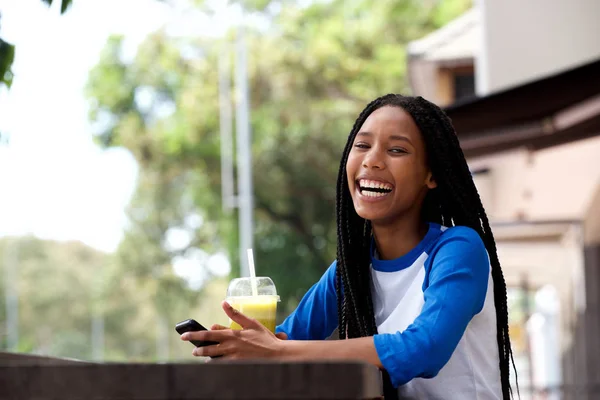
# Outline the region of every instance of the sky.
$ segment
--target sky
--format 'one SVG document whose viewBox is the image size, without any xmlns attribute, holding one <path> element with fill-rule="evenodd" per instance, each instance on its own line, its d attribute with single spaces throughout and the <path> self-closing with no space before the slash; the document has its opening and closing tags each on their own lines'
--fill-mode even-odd
<svg viewBox="0 0 600 400">
<path fill-rule="evenodd" d="M 31 234 L 44 239 L 78 240 L 99 250 L 113 252 L 121 240 L 126 219 L 124 211 L 135 189 L 138 165 L 128 151 L 118 148 L 103 150 L 94 143 L 83 91 L 89 71 L 99 59 L 100 52 L 111 34 L 124 34 L 126 41 L 126 55 L 133 56 L 139 43 L 151 32 L 165 25 L 173 35 L 209 34 L 218 35 L 237 19 L 237 14 L 223 10 L 221 16 L 211 20 L 187 9 L 183 1 L 174 6 L 151 0 L 75 0 L 70 10 L 61 16 L 58 9 L 58 2 L 49 9 L 41 0 L 0 0 L 0 36 L 16 46 L 13 86 L 9 91 L 0 88 L 0 132 L 10 134 L 10 145 L 0 147 L 0 236 Z"/>
</svg>

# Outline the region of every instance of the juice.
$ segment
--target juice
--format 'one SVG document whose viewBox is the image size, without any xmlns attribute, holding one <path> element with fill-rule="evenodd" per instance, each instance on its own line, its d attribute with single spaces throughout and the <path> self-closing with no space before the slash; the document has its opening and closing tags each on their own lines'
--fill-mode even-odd
<svg viewBox="0 0 600 400">
<path fill-rule="evenodd" d="M 236 309 L 243 314 L 251 318 L 258 320 L 261 324 L 274 333 L 276 325 L 276 314 L 278 299 L 276 296 L 248 296 L 228 298 L 228 301 L 232 307 Z M 243 328 L 238 324 L 230 320 L 230 328 L 239 330 Z"/>
<path fill-rule="evenodd" d="M 273 282 L 271 278 L 267 277 L 255 277 L 253 278 L 243 277 L 234 279 L 230 283 L 227 292 L 226 298 L 228 302 L 232 307 L 248 317 L 258 320 L 261 324 L 274 333 L 276 325 L 276 316 L 277 304 L 280 300 Z M 230 328 L 239 330 L 243 329 L 240 325 L 230 320 Z"/>
</svg>

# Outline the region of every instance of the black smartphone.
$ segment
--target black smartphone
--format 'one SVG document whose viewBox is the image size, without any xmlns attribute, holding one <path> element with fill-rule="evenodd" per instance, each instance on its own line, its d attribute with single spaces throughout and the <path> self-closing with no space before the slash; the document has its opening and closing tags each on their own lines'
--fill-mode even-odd
<svg viewBox="0 0 600 400">
<path fill-rule="evenodd" d="M 187 320 L 177 323 L 175 329 L 180 335 L 186 332 L 208 330 L 199 323 L 193 319 L 187 319 Z M 202 341 L 192 340 L 190 341 L 195 347 L 200 347 L 219 344 L 218 342 L 206 341 Z"/>
</svg>

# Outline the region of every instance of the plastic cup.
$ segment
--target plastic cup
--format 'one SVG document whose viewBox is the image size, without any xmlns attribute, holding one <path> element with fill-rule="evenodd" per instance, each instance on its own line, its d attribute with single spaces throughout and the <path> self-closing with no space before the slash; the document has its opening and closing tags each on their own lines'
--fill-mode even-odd
<svg viewBox="0 0 600 400">
<path fill-rule="evenodd" d="M 253 295 L 252 278 L 245 277 L 233 279 L 230 283 L 227 292 L 226 300 L 231 306 L 250 318 L 256 319 L 263 325 L 274 333 L 276 324 L 276 317 L 277 305 L 281 298 L 277 294 L 276 288 L 271 278 L 267 277 L 258 277 L 254 278 L 256 285 L 256 295 Z M 230 328 L 240 330 L 242 327 L 230 319 Z"/>
</svg>

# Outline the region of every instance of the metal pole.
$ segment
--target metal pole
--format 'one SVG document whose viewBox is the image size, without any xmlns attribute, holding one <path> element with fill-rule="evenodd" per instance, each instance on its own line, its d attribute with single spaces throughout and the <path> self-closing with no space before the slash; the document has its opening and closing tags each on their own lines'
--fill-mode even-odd
<svg viewBox="0 0 600 400">
<path fill-rule="evenodd" d="M 232 133 L 232 115 L 230 71 L 230 48 L 229 43 L 225 42 L 219 56 L 219 61 L 218 68 L 219 74 L 220 134 L 221 144 L 220 148 L 221 152 L 221 174 L 222 206 L 224 211 L 229 212 L 236 204 L 234 190 L 233 142 Z"/>
<path fill-rule="evenodd" d="M 156 355 L 158 362 L 166 362 L 169 358 L 169 338 L 171 334 L 168 328 L 168 324 L 167 319 L 164 314 L 159 312 L 157 316 L 156 335 Z"/>
<path fill-rule="evenodd" d="M 104 266 L 95 271 L 94 281 L 92 291 L 92 309 L 91 332 L 92 354 L 92 359 L 95 361 L 100 362 L 104 360 L 104 336 L 105 324 L 102 304 L 104 299 L 103 292 L 102 292 L 104 284 Z"/>
<path fill-rule="evenodd" d="M 18 238 L 13 241 L 8 241 L 5 250 L 5 297 L 7 340 L 7 349 L 10 351 L 17 351 L 19 340 L 19 331 L 18 327 L 19 319 L 18 288 L 17 271 L 17 267 L 19 256 L 19 240 Z"/>
<path fill-rule="evenodd" d="M 246 250 L 253 247 L 253 190 L 251 156 L 251 133 L 249 117 L 249 101 L 247 67 L 247 58 L 244 27 L 240 25 L 236 42 L 236 64 L 235 83 L 237 91 L 236 114 L 237 146 L 238 199 L 239 211 L 239 242 L 240 270 L 241 276 L 249 276 L 249 270 Z"/>
<path fill-rule="evenodd" d="M 96 311 L 96 314 L 92 318 L 92 356 L 94 361 L 100 362 L 104 360 L 104 317 L 100 313 Z"/>
<path fill-rule="evenodd" d="M 17 351 L 19 340 L 19 331 L 18 327 L 19 321 L 19 306 L 18 301 L 19 297 L 17 276 L 19 259 L 19 238 L 14 239 L 6 242 L 4 258 L 4 274 L 6 322 L 7 349 L 13 351 Z M 8 147 L 10 144 L 10 135 L 4 132 L 0 137 L 0 146 L 4 146 Z"/>
</svg>

